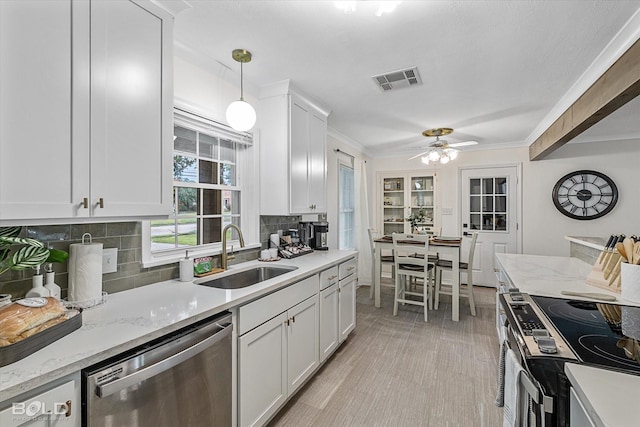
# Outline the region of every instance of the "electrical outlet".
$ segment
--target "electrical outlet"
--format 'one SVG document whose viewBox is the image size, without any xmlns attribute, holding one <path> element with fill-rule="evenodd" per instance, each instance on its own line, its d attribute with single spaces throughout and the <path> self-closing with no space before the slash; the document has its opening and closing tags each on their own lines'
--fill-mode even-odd
<svg viewBox="0 0 640 427">
<path fill-rule="evenodd" d="M 102 270 L 103 274 L 108 273 L 117 272 L 117 254 L 118 248 L 109 248 L 103 249 L 102 266 Z"/>
<path fill-rule="evenodd" d="M 453 208 L 447 208 L 443 207 L 442 210 L 442 215 L 452 215 L 453 213 Z"/>
</svg>

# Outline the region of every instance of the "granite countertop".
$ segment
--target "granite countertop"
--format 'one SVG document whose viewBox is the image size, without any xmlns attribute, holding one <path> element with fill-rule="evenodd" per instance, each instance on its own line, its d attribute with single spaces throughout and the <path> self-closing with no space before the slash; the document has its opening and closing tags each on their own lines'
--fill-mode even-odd
<svg viewBox="0 0 640 427">
<path fill-rule="evenodd" d="M 268 263 L 252 261 L 230 266 L 230 271 L 257 266 L 296 266 L 296 270 L 243 289 L 229 290 L 217 289 L 176 280 L 167 281 L 109 295 L 106 304 L 83 311 L 83 327 L 27 357 L 19 361 L 0 368 L 0 403 L 19 394 L 82 369 L 154 339 L 170 333 L 195 322 L 263 296 L 357 255 L 356 251 L 329 250 L 306 255 L 294 259 Z M 209 280 L 216 275 L 203 279 L 195 281 Z"/>
<path fill-rule="evenodd" d="M 570 363 L 565 363 L 565 371 L 576 393 L 580 399 L 591 419 L 597 427 L 604 427 L 633 426 L 638 425 L 638 416 L 635 407 L 640 387 L 640 376 L 630 375 L 618 372 L 594 368 L 589 366 Z"/>
<path fill-rule="evenodd" d="M 574 257 L 547 256 L 518 254 L 496 254 L 496 259 L 512 283 L 523 292 L 536 295 L 591 301 L 595 300 L 581 297 L 561 295 L 561 291 L 601 293 L 614 296 L 618 299 L 612 303 L 625 305 L 640 306 L 640 303 L 623 299 L 620 294 L 595 286 L 586 283 L 586 279 L 593 266 Z"/>
</svg>

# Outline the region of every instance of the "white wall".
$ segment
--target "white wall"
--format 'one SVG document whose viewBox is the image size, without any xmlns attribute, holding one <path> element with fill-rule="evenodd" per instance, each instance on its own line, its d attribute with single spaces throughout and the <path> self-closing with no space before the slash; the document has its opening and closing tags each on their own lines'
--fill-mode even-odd
<svg viewBox="0 0 640 427">
<path fill-rule="evenodd" d="M 569 243 L 564 239 L 564 235 L 608 237 L 611 233 L 639 234 L 638 215 L 640 208 L 640 194 L 639 185 L 633 182 L 640 159 L 640 140 L 623 141 L 576 144 L 567 144 L 544 160 L 529 162 L 528 147 L 496 150 L 472 151 L 462 151 L 456 160 L 446 165 L 438 165 L 435 170 L 438 177 L 436 198 L 441 207 L 452 208 L 453 215 L 443 215 L 440 208 L 436 214 L 436 220 L 443 226 L 442 234 L 457 235 L 461 233 L 459 203 L 460 194 L 459 171 L 461 167 L 488 165 L 493 166 L 522 163 L 522 211 L 523 252 L 530 254 L 569 256 Z M 612 212 L 602 218 L 586 221 L 574 220 L 563 215 L 555 209 L 551 196 L 553 186 L 564 174 L 581 169 L 592 169 L 608 175 L 618 186 L 620 197 L 617 205 Z M 374 220 L 377 227 L 379 219 L 376 206 L 380 201 L 374 174 L 379 171 L 434 171 L 433 167 L 423 165 L 418 158 L 410 162 L 403 157 L 398 158 L 372 159 L 374 176 L 370 186 L 370 201 L 375 211 Z"/>
</svg>

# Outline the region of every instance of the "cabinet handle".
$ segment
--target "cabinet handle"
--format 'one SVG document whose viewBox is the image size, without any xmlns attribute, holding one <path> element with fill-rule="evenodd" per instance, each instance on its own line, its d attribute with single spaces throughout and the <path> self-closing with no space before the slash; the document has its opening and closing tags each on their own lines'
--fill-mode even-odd
<svg viewBox="0 0 640 427">
<path fill-rule="evenodd" d="M 499 272 L 499 269 L 498 268 L 494 268 L 494 272 L 497 272 L 495 273 Z"/>
<path fill-rule="evenodd" d="M 286 319 L 284 323 L 288 326 L 290 325 L 290 319 Z"/>
<path fill-rule="evenodd" d="M 295 323 L 295 316 L 293 316 L 292 319 L 292 323 Z"/>
<path fill-rule="evenodd" d="M 67 418 L 71 416 L 72 406 L 72 401 L 70 400 L 68 400 L 65 402 L 66 406 L 66 410 L 65 417 L 67 417 Z"/>
<path fill-rule="evenodd" d="M 309 205 L 309 209 L 313 209 L 313 205 Z"/>
<path fill-rule="evenodd" d="M 328 279 L 328 280 L 332 280 L 338 277 L 337 275 L 331 275 L 333 276 L 329 276 Z"/>
<path fill-rule="evenodd" d="M 354 270 L 356 268 L 352 266 L 350 267 L 348 267 L 347 270 L 350 271 Z"/>
<path fill-rule="evenodd" d="M 87 197 L 84 197 L 82 202 L 81 205 L 84 209 L 87 209 L 89 205 L 89 202 Z"/>
<path fill-rule="evenodd" d="M 103 198 L 99 198 L 99 200 L 97 204 L 96 205 L 100 208 L 104 208 L 104 200 Z"/>
<path fill-rule="evenodd" d="M 505 284 L 505 282 L 503 281 L 498 281 L 499 285 L 504 286 Z"/>
</svg>

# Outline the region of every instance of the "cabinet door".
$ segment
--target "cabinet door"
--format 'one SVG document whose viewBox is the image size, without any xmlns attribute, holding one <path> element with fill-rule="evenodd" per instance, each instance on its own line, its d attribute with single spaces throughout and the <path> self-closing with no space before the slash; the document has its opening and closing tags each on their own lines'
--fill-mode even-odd
<svg viewBox="0 0 640 427">
<path fill-rule="evenodd" d="M 325 117 L 311 110 L 309 120 L 309 149 L 308 153 L 309 157 L 308 186 L 309 203 L 313 212 L 327 212 L 326 201 L 326 131 L 327 125 Z"/>
<path fill-rule="evenodd" d="M 125 216 L 170 214 L 172 207 L 172 163 L 171 146 L 172 124 L 171 58 L 172 52 L 172 19 L 149 3 L 140 4 L 132 1 L 117 1 L 92 1 L 91 20 L 91 207 L 93 216 Z"/>
<path fill-rule="evenodd" d="M 48 391 L 36 395 L 31 398 L 22 400 L 18 402 L 12 402 L 12 406 L 0 411 L 0 425 L 3 427 L 14 427 L 25 426 L 34 427 L 38 426 L 47 427 L 74 427 L 80 425 L 80 401 L 79 396 L 76 392 L 79 388 L 74 381 L 69 381 L 58 386 Z"/>
<path fill-rule="evenodd" d="M 311 211 L 309 200 L 309 190 L 308 186 L 309 178 L 309 164 L 308 160 L 309 140 L 309 128 L 310 106 L 291 93 L 290 116 L 290 175 L 289 179 L 290 183 L 290 209 L 291 213 L 305 213 Z"/>
<path fill-rule="evenodd" d="M 354 274 L 339 282 L 339 338 L 340 342 L 344 341 L 351 331 L 355 329 L 356 319 L 355 289 L 356 279 L 356 275 Z"/>
<path fill-rule="evenodd" d="M 295 392 L 314 371 L 319 366 L 318 333 L 318 301 L 317 297 L 311 297 L 288 310 L 289 323 L 288 328 L 288 391 L 289 395 Z"/>
<path fill-rule="evenodd" d="M 338 282 L 323 290 L 320 294 L 320 362 L 324 361 L 329 356 L 330 356 L 337 347 L 339 343 L 339 328 L 338 324 L 339 312 L 339 303 Z"/>
<path fill-rule="evenodd" d="M 288 319 L 287 313 L 283 313 L 242 336 L 238 340 L 238 349 L 239 365 L 238 369 L 239 425 L 243 426 L 263 425 L 277 410 L 287 397 L 287 327 L 285 323 Z"/>
<path fill-rule="evenodd" d="M 85 107 L 88 112 L 88 68 L 81 65 L 88 51 L 71 39 L 73 32 L 82 34 L 84 28 L 73 26 L 82 20 L 84 10 L 88 11 L 88 3 L 81 4 L 67 0 L 43 1 L 34 6 L 33 2 L 1 0 L 0 5 L 0 143 L 0 221 L 88 216 L 89 210 L 81 208 L 82 199 L 89 196 L 88 165 L 88 134 L 71 132 L 78 126 L 72 119 L 72 109 Z"/>
</svg>

